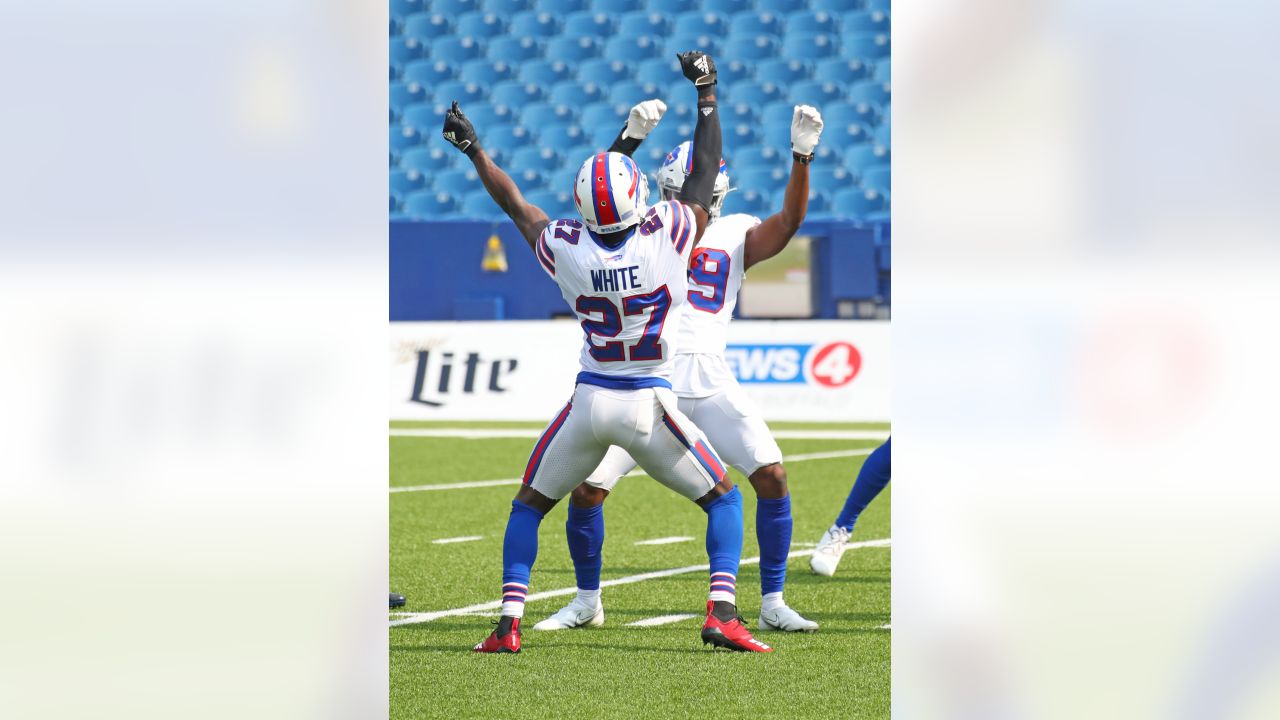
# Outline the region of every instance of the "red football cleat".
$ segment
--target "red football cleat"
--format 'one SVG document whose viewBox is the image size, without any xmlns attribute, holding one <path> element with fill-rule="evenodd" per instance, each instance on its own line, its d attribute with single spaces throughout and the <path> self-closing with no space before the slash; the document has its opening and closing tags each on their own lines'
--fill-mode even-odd
<svg viewBox="0 0 1280 720">
<path fill-rule="evenodd" d="M 715 618 L 711 612 L 714 603 L 707 601 L 707 617 L 701 632 L 703 643 L 736 651 L 768 653 L 773 652 L 773 648 L 755 639 L 742 623 L 741 616 L 726 622 Z"/>
<path fill-rule="evenodd" d="M 521 649 L 521 637 L 519 629 L 520 618 L 514 618 L 511 629 L 508 633 L 500 636 L 496 629 L 482 642 L 474 646 L 473 651 L 483 653 L 519 653 Z"/>
</svg>

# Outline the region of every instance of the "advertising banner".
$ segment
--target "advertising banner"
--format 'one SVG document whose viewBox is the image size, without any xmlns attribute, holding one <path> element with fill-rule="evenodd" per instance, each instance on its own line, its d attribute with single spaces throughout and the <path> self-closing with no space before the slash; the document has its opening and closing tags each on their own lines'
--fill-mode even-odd
<svg viewBox="0 0 1280 720">
<path fill-rule="evenodd" d="M 573 392 L 583 333 L 578 323 L 561 321 L 460 322 L 391 322 L 390 418 L 394 420 L 547 420 L 560 410 Z M 825 421 L 886 421 L 890 419 L 890 323 L 878 321 L 738 321 L 730 323 L 726 361 L 768 420 Z"/>
</svg>

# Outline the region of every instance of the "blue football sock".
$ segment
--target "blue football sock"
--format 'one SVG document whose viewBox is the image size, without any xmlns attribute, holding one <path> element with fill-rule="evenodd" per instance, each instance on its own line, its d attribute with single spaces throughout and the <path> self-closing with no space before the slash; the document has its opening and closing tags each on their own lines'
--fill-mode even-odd
<svg viewBox="0 0 1280 720">
<path fill-rule="evenodd" d="M 736 487 L 703 507 L 708 516 L 706 548 L 709 559 L 711 579 L 710 600 L 736 603 L 736 576 L 739 566 L 743 541 L 743 525 L 741 492 Z"/>
<path fill-rule="evenodd" d="M 760 556 L 761 587 L 762 595 L 783 591 L 786 575 L 786 566 L 791 540 L 793 524 L 790 495 L 775 499 L 757 498 L 756 527 Z"/>
<path fill-rule="evenodd" d="M 868 456 L 859 472 L 855 483 L 835 524 L 851 532 L 860 514 L 889 483 L 891 472 L 891 438 Z"/>
<path fill-rule="evenodd" d="M 569 504 L 565 527 L 569 550 L 574 566 L 578 590 L 599 590 L 602 565 L 602 548 L 605 530 L 602 504 L 589 508 L 582 508 Z"/>
<path fill-rule="evenodd" d="M 536 559 L 538 544 L 538 529 L 544 515 L 534 508 L 514 499 L 503 542 L 503 583 L 502 612 L 504 616 L 522 617 L 524 604 L 528 589 L 532 567 Z"/>
</svg>

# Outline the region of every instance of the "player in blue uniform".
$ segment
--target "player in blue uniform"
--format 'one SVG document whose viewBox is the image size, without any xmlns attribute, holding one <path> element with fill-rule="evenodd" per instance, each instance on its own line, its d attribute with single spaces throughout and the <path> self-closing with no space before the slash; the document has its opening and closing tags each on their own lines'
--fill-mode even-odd
<svg viewBox="0 0 1280 720">
<path fill-rule="evenodd" d="M 889 483 L 891 472 L 891 438 L 872 452 L 864 462 L 842 509 L 832 527 L 825 532 L 810 560 L 811 570 L 816 574 L 827 576 L 834 575 L 860 514 Z"/>
</svg>

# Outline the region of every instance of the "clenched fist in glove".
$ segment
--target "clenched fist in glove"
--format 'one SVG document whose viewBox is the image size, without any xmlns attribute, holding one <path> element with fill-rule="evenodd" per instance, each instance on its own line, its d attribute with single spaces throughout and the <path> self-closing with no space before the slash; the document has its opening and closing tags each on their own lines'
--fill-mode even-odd
<svg viewBox="0 0 1280 720">
<path fill-rule="evenodd" d="M 464 114 L 455 100 L 446 112 L 442 134 L 445 139 L 469 157 L 473 157 L 479 150 L 478 138 L 470 120 Z"/>
<path fill-rule="evenodd" d="M 791 126 L 791 140 L 793 155 L 795 159 L 806 163 L 812 159 L 814 149 L 818 143 L 824 124 L 821 116 L 816 108 L 806 105 L 797 105 L 794 109 L 793 118 Z"/>
<path fill-rule="evenodd" d="M 642 140 L 654 129 L 661 119 L 667 108 L 665 104 L 659 99 L 653 99 L 642 102 L 631 108 L 630 112 L 622 133 L 624 139 L 628 138 Z"/>
<path fill-rule="evenodd" d="M 714 62 L 710 56 L 700 51 L 690 51 L 677 54 L 684 76 L 692 82 L 698 88 L 700 97 L 704 92 L 704 87 L 706 92 L 710 92 L 710 88 L 716 84 L 716 71 Z"/>
</svg>

